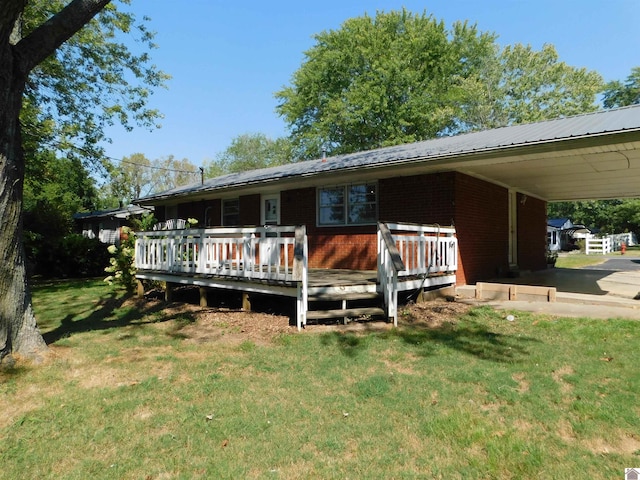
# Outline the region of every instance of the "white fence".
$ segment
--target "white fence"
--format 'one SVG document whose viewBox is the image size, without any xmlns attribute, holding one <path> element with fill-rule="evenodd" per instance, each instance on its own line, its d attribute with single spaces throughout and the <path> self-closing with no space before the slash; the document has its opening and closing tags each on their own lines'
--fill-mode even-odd
<svg viewBox="0 0 640 480">
<path fill-rule="evenodd" d="M 149 272 L 223 276 L 237 279 L 297 282 L 297 292 L 298 328 L 305 324 L 308 304 L 308 245 L 305 227 L 280 226 L 276 227 L 164 230 L 140 232 L 136 234 L 135 255 L 135 267 Z M 378 282 L 383 293 L 388 316 L 397 326 L 397 300 L 399 279 L 426 278 L 430 276 L 456 272 L 458 264 L 458 246 L 454 228 L 405 224 L 378 224 Z"/>
<path fill-rule="evenodd" d="M 596 238 L 588 237 L 585 241 L 585 253 L 588 255 L 594 254 L 598 254 L 603 255 L 612 252 L 612 242 L 609 237 L 601 238 Z"/>
<path fill-rule="evenodd" d="M 628 247 L 637 245 L 638 243 L 637 239 L 635 234 L 631 232 L 615 234 L 608 235 L 608 238 L 610 238 L 612 243 L 612 249 L 615 251 L 619 251 L 623 242 Z"/>
</svg>

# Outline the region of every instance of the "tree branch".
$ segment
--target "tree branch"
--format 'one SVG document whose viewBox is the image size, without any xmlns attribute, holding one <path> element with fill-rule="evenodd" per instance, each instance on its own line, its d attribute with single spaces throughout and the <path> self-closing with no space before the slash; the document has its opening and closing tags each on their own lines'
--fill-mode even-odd
<svg viewBox="0 0 640 480">
<path fill-rule="evenodd" d="M 54 52 L 62 44 L 71 37 L 87 23 L 111 1 L 109 0 L 73 0 L 58 13 L 42 24 L 16 45 L 15 50 L 19 71 L 25 76 L 37 65 Z"/>
<path fill-rule="evenodd" d="M 10 37 L 12 31 L 13 31 L 16 20 L 24 8 L 26 0 L 14 1 L 16 0 L 0 0 L 0 41 L 7 41 Z"/>
</svg>

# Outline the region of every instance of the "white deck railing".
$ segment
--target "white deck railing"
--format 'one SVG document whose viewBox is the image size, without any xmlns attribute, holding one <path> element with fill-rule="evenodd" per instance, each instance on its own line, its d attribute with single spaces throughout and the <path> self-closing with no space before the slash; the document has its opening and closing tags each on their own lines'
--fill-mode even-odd
<svg viewBox="0 0 640 480">
<path fill-rule="evenodd" d="M 399 276 L 429 275 L 439 273 L 456 272 L 458 265 L 458 253 L 456 231 L 454 227 L 443 227 L 436 225 L 420 225 L 393 223 L 386 223 L 393 236 L 398 250 L 406 269 Z"/>
<path fill-rule="evenodd" d="M 225 276 L 241 279 L 285 281 L 300 281 L 302 275 L 306 276 L 306 267 L 300 268 L 296 266 L 294 251 L 296 247 L 295 227 L 229 228 L 190 229 L 140 232 L 136 235 L 135 265 L 137 269 L 171 273 L 180 273 Z M 306 243 L 306 234 L 302 240 Z"/>
<path fill-rule="evenodd" d="M 188 274 L 211 275 L 238 279 L 295 282 L 297 290 L 297 320 L 298 328 L 306 324 L 306 314 L 308 306 L 308 245 L 305 227 L 279 226 L 250 228 L 220 228 L 150 231 L 136 233 L 135 263 L 136 269 L 164 274 Z M 381 224 L 378 228 L 378 283 L 383 294 L 388 316 L 397 326 L 397 308 L 398 282 L 404 277 L 422 278 L 456 271 L 458 255 L 455 228 L 406 224 Z"/>
<path fill-rule="evenodd" d="M 458 252 L 455 228 L 426 225 L 403 224 L 397 223 L 379 223 L 378 228 L 378 282 L 382 291 L 388 315 L 397 327 L 397 299 L 398 283 L 402 277 L 420 277 L 425 278 L 431 275 L 445 273 L 453 273 L 457 270 L 458 262 Z"/>
</svg>

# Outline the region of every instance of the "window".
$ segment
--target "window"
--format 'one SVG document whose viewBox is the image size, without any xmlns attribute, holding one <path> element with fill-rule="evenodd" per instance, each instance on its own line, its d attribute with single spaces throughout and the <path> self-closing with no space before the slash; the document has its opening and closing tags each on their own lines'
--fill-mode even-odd
<svg viewBox="0 0 640 480">
<path fill-rule="evenodd" d="M 228 200 L 222 200 L 222 226 L 238 226 L 240 221 L 239 216 L 239 199 L 232 199 Z"/>
<path fill-rule="evenodd" d="M 321 188 L 318 191 L 318 224 L 322 226 L 370 224 L 376 222 L 377 202 L 377 185 L 373 183 Z"/>
</svg>

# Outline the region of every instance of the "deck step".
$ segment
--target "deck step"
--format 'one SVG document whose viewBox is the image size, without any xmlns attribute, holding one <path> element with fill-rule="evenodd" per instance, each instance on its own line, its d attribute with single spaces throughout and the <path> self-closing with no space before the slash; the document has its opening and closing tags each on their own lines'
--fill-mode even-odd
<svg viewBox="0 0 640 480">
<path fill-rule="evenodd" d="M 324 293 L 313 295 L 308 296 L 308 301 L 326 302 L 347 300 L 345 301 L 366 300 L 377 300 L 381 298 L 381 294 L 374 292 L 347 292 L 343 293 Z"/>
<path fill-rule="evenodd" d="M 337 309 L 331 310 L 311 310 L 307 311 L 307 319 L 317 320 L 344 317 L 354 318 L 364 316 L 383 316 L 386 314 L 384 309 L 377 307 L 362 307 L 358 308 Z"/>
</svg>

